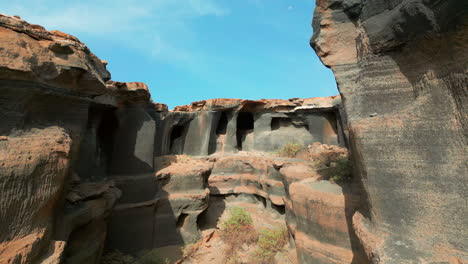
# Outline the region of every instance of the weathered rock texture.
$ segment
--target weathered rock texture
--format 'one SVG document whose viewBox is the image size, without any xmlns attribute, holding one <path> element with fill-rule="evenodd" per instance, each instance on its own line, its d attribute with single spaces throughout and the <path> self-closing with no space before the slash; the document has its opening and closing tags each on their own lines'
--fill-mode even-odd
<svg viewBox="0 0 468 264">
<path fill-rule="evenodd" d="M 155 155 L 185 154 L 194 155 L 207 155 L 215 153 L 231 153 L 239 151 L 275 151 L 287 143 L 294 142 L 306 145 L 316 142 L 346 146 L 346 133 L 342 128 L 345 121 L 341 119 L 340 108 L 341 99 L 337 96 L 332 97 L 282 100 L 261 100 L 255 101 L 236 99 L 217 99 L 195 102 L 190 105 L 176 107 L 172 112 L 160 112 L 153 115 L 160 129 L 157 131 Z"/>
<path fill-rule="evenodd" d="M 361 180 L 367 196 L 367 204 L 353 216 L 353 225 L 368 255 L 374 263 L 464 263 L 468 261 L 468 213 L 467 209 L 468 185 L 467 154 L 467 96 L 468 30 L 466 1 L 451 0 L 443 1 L 415 0 L 372 1 L 350 0 L 318 0 L 313 22 L 314 32 L 311 44 L 325 65 L 333 70 L 342 96 L 349 126 L 351 147 L 356 169 L 356 176 Z"/>
<path fill-rule="evenodd" d="M 138 83 L 124 83 L 108 82 L 110 75 L 105 67 L 106 63 L 98 59 L 86 46 L 73 36 L 56 31 L 49 32 L 40 26 L 29 24 L 19 18 L 0 14 L 0 201 L 0 263 L 96 263 L 103 249 L 107 224 L 105 220 L 121 193 L 109 176 L 113 170 L 122 169 L 120 165 L 110 163 L 113 156 L 124 157 L 130 167 L 145 168 L 144 149 L 135 147 L 135 136 L 145 125 L 145 121 L 125 120 L 129 116 L 141 116 L 139 109 L 147 106 L 149 95 L 146 85 Z M 126 150 L 124 144 L 114 144 L 115 137 L 125 132 L 125 125 L 130 122 L 136 122 L 123 142 L 131 141 L 133 158 L 127 153 L 122 154 L 121 148 Z"/>
<path fill-rule="evenodd" d="M 332 163 L 323 171 L 318 171 L 313 159 L 326 151 L 346 156 L 346 150 L 337 146 L 347 144 L 339 97 L 301 99 L 252 101 L 233 99 L 217 99 L 198 102 L 169 111 L 165 105 L 150 102 L 148 87 L 142 83 L 126 83 L 111 81 L 105 62 L 98 59 L 75 37 L 56 31 L 49 32 L 39 26 L 29 24 L 17 17 L 0 15 L 0 159 L 0 263 L 98 263 L 103 250 L 119 250 L 125 253 L 136 254 L 144 250 L 197 241 L 202 229 L 215 226 L 226 201 L 249 201 L 261 204 L 287 219 L 289 228 L 302 262 L 324 258 L 315 254 L 324 254 L 336 263 L 349 261 L 358 251 L 352 246 L 358 242 L 349 232 L 346 196 L 341 187 L 330 183 L 332 187 L 314 189 L 316 195 L 307 198 L 292 195 L 291 188 L 306 188 L 330 177 L 324 171 L 333 169 Z M 293 140 L 305 145 L 315 142 L 308 150 L 300 153 L 303 161 L 278 158 L 258 151 L 273 151 Z M 334 194 L 333 208 L 319 207 L 319 200 Z M 327 224 L 322 219 L 328 215 L 337 220 Z M 313 212 L 301 209 L 315 203 Z M 324 240 L 324 233 L 328 237 L 333 236 L 336 240 Z M 190 154 L 198 157 L 166 154 Z M 240 149 L 247 154 L 239 156 Z M 318 251 L 314 245 L 323 245 Z"/>
<path fill-rule="evenodd" d="M 111 214 L 106 246 L 109 251 L 118 250 L 127 254 L 135 254 L 144 250 L 196 242 L 200 237 L 200 232 L 206 229 L 216 227 L 224 210 L 233 203 L 245 202 L 263 204 L 266 209 L 273 211 L 284 220 L 291 234 L 291 246 L 296 249 L 300 263 L 366 263 L 367 260 L 350 224 L 352 215 L 360 204 L 359 187 L 347 182 L 339 185 L 328 180 L 337 168 L 333 161 L 340 157 L 347 157 L 347 149 L 317 143 L 310 146 L 309 153 L 307 160 L 291 159 L 251 153 L 237 154 L 222 154 L 193 157 L 182 155 L 155 157 L 155 173 L 117 178 L 117 186 L 123 191 L 123 195 Z M 328 155 L 331 161 L 328 165 L 323 161 L 323 157 Z"/>
</svg>

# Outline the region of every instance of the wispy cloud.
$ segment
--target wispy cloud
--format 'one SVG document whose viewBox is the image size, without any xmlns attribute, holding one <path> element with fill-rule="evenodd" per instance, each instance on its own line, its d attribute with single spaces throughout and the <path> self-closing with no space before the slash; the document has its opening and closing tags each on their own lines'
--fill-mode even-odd
<svg viewBox="0 0 468 264">
<path fill-rule="evenodd" d="M 161 0 L 143 1 L 129 0 L 71 1 L 39 0 L 29 0 L 21 3 L 15 2 L 2 6 L 2 11 L 10 15 L 18 15 L 29 22 L 42 25 L 49 30 L 59 30 L 73 34 L 86 34 L 95 37 L 122 42 L 130 48 L 140 50 L 150 54 L 160 60 L 166 60 L 171 63 L 180 63 L 188 66 L 193 59 L 194 51 L 182 44 L 197 36 L 191 33 L 190 25 L 193 20 L 203 17 L 212 16 L 218 17 L 228 15 L 229 10 L 217 4 L 215 0 Z"/>
</svg>

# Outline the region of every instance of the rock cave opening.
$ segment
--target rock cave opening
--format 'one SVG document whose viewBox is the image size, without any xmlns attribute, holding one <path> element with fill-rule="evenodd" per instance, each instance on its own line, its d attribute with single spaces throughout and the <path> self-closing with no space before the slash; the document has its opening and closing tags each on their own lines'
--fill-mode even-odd
<svg viewBox="0 0 468 264">
<path fill-rule="evenodd" d="M 185 127 L 186 126 L 180 125 L 175 125 L 172 129 L 170 136 L 170 142 L 169 149 L 171 154 L 182 154 L 184 145 Z"/>
<path fill-rule="evenodd" d="M 239 112 L 237 119 L 236 133 L 237 145 L 237 149 L 242 151 L 243 147 L 243 143 L 245 140 L 248 134 L 252 133 L 254 129 L 254 118 L 252 113 L 250 112 Z"/>
<path fill-rule="evenodd" d="M 216 130 L 216 135 L 225 135 L 227 130 L 228 120 L 226 112 L 221 112 L 221 115 L 219 120 L 218 123 Z"/>
<path fill-rule="evenodd" d="M 287 127 L 292 125 L 292 120 L 291 118 L 283 117 L 273 117 L 271 121 L 271 130 L 278 130 L 282 127 Z"/>
<path fill-rule="evenodd" d="M 186 219 L 188 216 L 189 215 L 185 213 L 181 213 L 177 220 L 176 225 L 176 226 L 178 229 L 182 228 L 184 224 Z"/>
<path fill-rule="evenodd" d="M 88 110 L 87 123 L 85 136 L 80 145 L 79 152 L 79 156 L 75 162 L 74 169 L 80 178 L 89 180 L 105 178 L 109 176 L 109 171 L 114 150 L 115 133 L 118 129 L 119 126 L 117 118 L 115 114 L 115 108 L 95 104 L 91 104 Z"/>
<path fill-rule="evenodd" d="M 115 109 L 111 108 L 108 108 L 103 110 L 101 118 L 97 131 L 97 141 L 99 145 L 101 166 L 102 164 L 105 168 L 107 172 L 111 164 L 113 150 L 114 144 L 115 131 L 117 131 L 118 126 L 118 122 L 117 118 L 115 114 Z"/>
<path fill-rule="evenodd" d="M 216 152 L 219 152 L 224 153 L 225 149 L 226 137 L 228 124 L 229 122 L 228 114 L 232 114 L 223 110 L 222 112 L 215 113 L 219 115 L 217 119 L 215 119 L 215 123 L 214 125 L 216 128 L 214 136 L 211 137 L 210 140 L 208 152 L 210 155 Z"/>
</svg>

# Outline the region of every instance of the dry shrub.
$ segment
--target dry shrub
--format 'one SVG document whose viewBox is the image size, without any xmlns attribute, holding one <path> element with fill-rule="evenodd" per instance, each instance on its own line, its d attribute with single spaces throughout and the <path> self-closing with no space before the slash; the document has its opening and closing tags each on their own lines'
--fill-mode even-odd
<svg viewBox="0 0 468 264">
<path fill-rule="evenodd" d="M 226 259 L 226 263 L 233 264 L 239 262 L 236 250 L 244 244 L 251 244 L 256 242 L 258 238 L 257 233 L 253 225 L 253 221 L 249 213 L 245 209 L 238 207 L 234 207 L 230 209 L 230 217 L 222 223 L 221 237 L 226 245 L 226 249 L 225 253 Z"/>
<path fill-rule="evenodd" d="M 268 229 L 264 229 L 260 231 L 258 242 L 258 249 L 254 252 L 253 257 L 251 262 L 257 264 L 266 264 L 273 263 L 274 258 L 276 254 L 284 248 L 288 241 L 288 232 L 286 228 L 282 227 L 280 228 Z"/>
<path fill-rule="evenodd" d="M 280 156 L 285 157 L 294 158 L 295 156 L 303 147 L 301 144 L 294 142 L 290 142 L 288 143 L 287 143 L 277 151 L 277 154 Z"/>
</svg>

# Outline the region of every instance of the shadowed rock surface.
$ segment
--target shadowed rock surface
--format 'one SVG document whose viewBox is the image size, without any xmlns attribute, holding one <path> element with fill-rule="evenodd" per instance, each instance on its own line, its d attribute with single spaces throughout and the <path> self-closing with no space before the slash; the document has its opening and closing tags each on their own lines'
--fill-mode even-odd
<svg viewBox="0 0 468 264">
<path fill-rule="evenodd" d="M 0 173 L 0 263 L 97 263 L 102 252 L 106 235 L 106 217 L 121 193 L 109 177 L 114 149 L 115 134 L 120 132 L 119 123 L 128 110 L 141 108 L 149 99 L 148 89 L 144 84 L 107 82 L 111 78 L 104 62 L 99 60 L 86 46 L 73 36 L 56 31 L 49 32 L 40 26 L 29 24 L 19 18 L 0 14 Z"/>
<path fill-rule="evenodd" d="M 296 219 L 288 225 L 292 238 L 292 249 L 296 243 L 302 260 L 311 255 L 309 240 L 322 240 L 308 226 L 315 223 L 316 229 L 325 227 L 313 218 L 326 213 L 326 208 L 314 211 L 313 216 L 294 210 L 305 201 L 287 194 L 290 183 L 300 187 L 304 180 L 314 182 L 323 178 L 314 163 L 312 149 L 301 152 L 302 161 L 278 158 L 269 153 L 294 140 L 304 146 L 314 142 L 319 152 L 326 150 L 346 155 L 347 151 L 336 145 L 347 146 L 347 134 L 338 97 L 280 100 L 264 100 L 216 99 L 198 102 L 169 111 L 165 105 L 151 102 L 146 84 L 110 81 L 110 75 L 105 68 L 107 63 L 98 59 L 75 37 L 56 31 L 49 32 L 39 26 L 30 24 L 16 17 L 0 15 L 1 56 L 0 63 L 0 100 L 1 104 L 0 147 L 0 218 L 0 263 L 98 263 L 103 251 L 116 250 L 135 255 L 142 251 L 194 242 L 201 238 L 201 231 L 215 227 L 226 207 L 247 202 L 273 214 L 277 220 Z M 347 255 L 353 255 L 351 236 L 342 231 L 339 247 Z M 337 214 L 341 220 L 345 217 L 344 205 L 340 204 Z M 339 186 L 335 194 L 344 199 Z M 190 154 L 196 157 L 166 154 Z"/>
<path fill-rule="evenodd" d="M 277 150 L 287 143 L 296 142 L 305 146 L 314 142 L 346 146 L 346 131 L 342 129 L 345 120 L 341 118 L 340 106 L 341 100 L 337 95 L 332 97 L 280 100 L 260 100 L 256 101 L 236 99 L 216 99 L 195 102 L 190 105 L 176 107 L 172 112 L 155 112 L 153 115 L 160 129 L 157 131 L 155 155 L 187 154 L 192 155 L 209 155 L 215 153 L 234 153 L 240 151 L 258 151 L 271 152 Z"/>
<path fill-rule="evenodd" d="M 464 263 L 468 261 L 467 182 L 467 97 L 468 27 L 466 2 L 455 0 L 440 1 L 410 0 L 379 1 L 318 0 L 313 22 L 314 32 L 310 43 L 325 65 L 333 70 L 342 96 L 350 133 L 350 144 L 356 170 L 356 176 L 361 180 L 367 196 L 367 205 L 354 215 L 353 224 L 362 243 L 373 263 Z"/>
<path fill-rule="evenodd" d="M 152 102 L 146 84 L 111 81 L 106 65 L 75 37 L 58 31 L 49 31 L 18 18 L 0 14 L 0 263 L 99 263 L 103 253 L 115 250 L 135 256 L 146 250 L 170 248 L 173 255 L 182 256 L 180 245 L 200 241 L 206 244 L 216 233 L 226 208 L 245 205 L 256 220 L 267 226 L 280 222 L 287 227 L 290 238 L 288 253 L 277 257 L 278 263 L 404 263 L 459 264 L 467 261 L 467 166 L 466 162 L 467 42 L 466 5 L 461 1 L 396 0 L 392 1 L 318 0 L 313 22 L 315 31 L 311 44 L 324 63 L 334 71 L 342 96 L 281 100 L 210 99 L 168 110 L 166 105 Z M 290 158 L 279 157 L 276 152 L 290 142 L 303 147 Z M 210 250 L 210 259 L 220 255 Z M 353 165 L 348 164 L 350 151 Z M 353 166 L 355 178 L 349 173 Z"/>
</svg>

